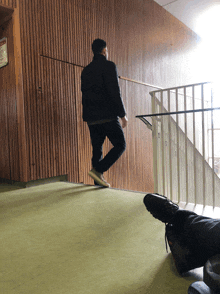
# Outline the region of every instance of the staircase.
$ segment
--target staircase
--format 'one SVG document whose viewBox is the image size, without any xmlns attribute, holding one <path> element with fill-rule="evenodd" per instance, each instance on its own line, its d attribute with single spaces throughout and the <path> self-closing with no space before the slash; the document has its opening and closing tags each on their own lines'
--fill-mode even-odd
<svg viewBox="0 0 220 294">
<path fill-rule="evenodd" d="M 211 83 L 201 83 L 197 84 L 177 87 L 150 92 L 152 100 L 152 114 L 137 116 L 152 130 L 153 144 L 154 168 L 154 188 L 155 192 L 168 196 L 172 201 L 206 205 L 214 207 L 220 207 L 220 171 L 219 167 L 220 149 L 220 107 L 214 107 L 214 97 Z"/>
</svg>

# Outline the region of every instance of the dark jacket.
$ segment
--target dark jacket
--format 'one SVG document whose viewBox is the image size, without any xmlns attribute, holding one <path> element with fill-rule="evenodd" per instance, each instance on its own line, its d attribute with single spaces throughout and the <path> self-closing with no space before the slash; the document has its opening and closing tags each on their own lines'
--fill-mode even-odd
<svg viewBox="0 0 220 294">
<path fill-rule="evenodd" d="M 83 105 L 83 121 L 91 122 L 108 119 L 115 119 L 118 117 L 123 117 L 126 115 L 124 106 L 121 98 L 117 72 L 116 65 L 112 62 L 107 60 L 106 57 L 100 54 L 94 55 L 94 57 L 92 62 L 87 66 L 86 66 L 82 72 L 81 79 L 82 103 Z"/>
</svg>

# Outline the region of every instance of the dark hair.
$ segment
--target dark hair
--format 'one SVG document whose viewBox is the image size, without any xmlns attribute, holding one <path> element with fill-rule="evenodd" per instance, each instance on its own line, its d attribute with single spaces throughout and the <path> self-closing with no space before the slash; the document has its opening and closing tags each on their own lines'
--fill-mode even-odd
<svg viewBox="0 0 220 294">
<path fill-rule="evenodd" d="M 104 40 L 100 39 L 95 39 L 92 44 L 92 50 L 94 54 L 100 54 L 105 47 L 106 49 L 106 42 Z"/>
</svg>

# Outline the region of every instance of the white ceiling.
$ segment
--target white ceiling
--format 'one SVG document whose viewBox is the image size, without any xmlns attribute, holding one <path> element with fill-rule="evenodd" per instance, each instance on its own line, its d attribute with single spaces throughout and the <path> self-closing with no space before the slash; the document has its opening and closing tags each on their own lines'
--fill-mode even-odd
<svg viewBox="0 0 220 294">
<path fill-rule="evenodd" d="M 204 18 L 205 13 L 206 13 L 211 9 L 216 9 L 216 7 L 220 8 L 220 0 L 153 0 L 156 2 L 169 12 L 178 19 L 199 35 L 201 36 L 201 25 L 198 24 L 202 16 L 203 18 L 202 22 L 204 23 L 206 20 L 206 18 Z M 220 30 L 220 27 L 219 20 L 216 20 L 218 24 Z M 209 20 L 207 18 L 207 22 L 210 22 L 210 17 Z M 220 19 L 220 14 L 218 18 L 217 16 L 216 18 Z"/>
</svg>

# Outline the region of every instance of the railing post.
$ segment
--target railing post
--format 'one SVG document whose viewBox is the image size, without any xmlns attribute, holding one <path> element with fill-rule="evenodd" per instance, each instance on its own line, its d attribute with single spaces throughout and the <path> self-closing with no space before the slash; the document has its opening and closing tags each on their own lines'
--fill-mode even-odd
<svg viewBox="0 0 220 294">
<path fill-rule="evenodd" d="M 179 118 L 177 113 L 176 118 L 176 123 L 177 139 L 177 179 L 179 179 L 178 182 L 178 202 L 180 202 L 180 160 L 179 143 Z M 176 111 L 178 111 L 178 89 L 176 89 Z"/>
<path fill-rule="evenodd" d="M 188 191 L 189 193 L 188 184 L 188 172 L 187 174 L 188 168 L 188 150 L 187 145 L 188 141 L 188 137 L 187 120 L 187 114 L 185 113 L 184 115 L 185 131 L 185 172 L 186 188 L 186 203 L 188 203 Z M 184 109 L 185 111 L 187 110 L 186 99 L 186 87 L 184 87 Z"/>
<path fill-rule="evenodd" d="M 215 179 L 214 162 L 214 145 L 215 147 L 214 142 L 215 139 L 214 134 L 213 115 L 213 111 L 211 111 L 211 134 L 212 150 L 212 167 L 213 171 L 212 176 L 213 195 L 213 207 L 217 206 L 216 205 L 215 194 Z M 213 92 L 211 89 L 211 106 L 213 109 Z"/>
<path fill-rule="evenodd" d="M 154 190 L 155 192 L 159 192 L 158 189 L 158 158 L 157 141 L 157 136 L 158 130 L 157 132 L 158 127 L 156 121 L 156 120 L 153 116 L 152 121 L 152 127 L 153 145 L 153 164 L 154 182 Z M 156 105 L 155 107 L 156 101 L 155 94 L 154 92 L 151 100 L 152 102 L 152 113 L 155 113 L 156 111 Z"/>
<path fill-rule="evenodd" d="M 205 128 L 204 123 L 205 125 L 204 118 L 204 112 L 202 112 L 202 147 L 203 163 L 203 204 L 205 207 L 206 203 L 206 182 L 205 161 L 206 161 L 205 154 L 206 149 L 205 148 Z M 201 88 L 201 95 L 202 109 L 204 109 L 204 86 L 202 83 Z"/>
<path fill-rule="evenodd" d="M 195 123 L 195 112 L 193 112 L 193 147 L 194 145 L 193 154 L 194 152 L 193 157 L 194 173 L 194 198 L 195 206 L 197 203 L 197 185 L 196 168 L 196 140 Z M 195 110 L 195 86 L 193 86 L 192 91 L 192 98 L 193 110 Z"/>
<path fill-rule="evenodd" d="M 169 134 L 169 158 L 170 172 L 169 170 L 170 174 L 170 197 L 172 201 L 173 199 L 173 189 L 172 172 L 172 154 L 171 149 L 172 145 L 172 141 L 171 124 L 171 117 L 169 116 L 168 126 Z M 170 90 L 168 90 L 168 112 L 170 112 Z"/>
<path fill-rule="evenodd" d="M 164 156 L 165 151 L 164 146 L 164 117 L 161 117 L 161 146 L 162 162 L 162 181 L 163 191 L 163 195 L 165 195 L 166 194 L 165 189 L 165 166 L 164 161 L 165 163 Z M 160 108 L 161 113 L 163 113 L 164 108 L 163 101 L 163 91 L 161 91 L 160 94 L 161 101 Z"/>
</svg>

